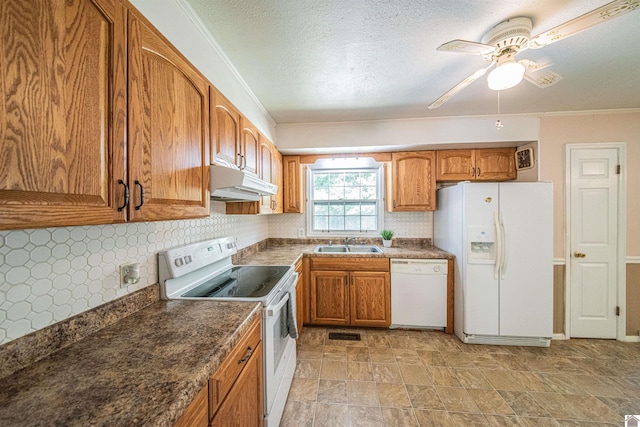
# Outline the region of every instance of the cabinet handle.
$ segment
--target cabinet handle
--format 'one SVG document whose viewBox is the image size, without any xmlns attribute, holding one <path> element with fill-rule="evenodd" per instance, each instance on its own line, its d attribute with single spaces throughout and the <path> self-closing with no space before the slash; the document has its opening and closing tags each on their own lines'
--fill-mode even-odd
<svg viewBox="0 0 640 427">
<path fill-rule="evenodd" d="M 477 169 L 477 177 L 480 177 L 481 173 L 481 171 L 479 167 Z"/>
<path fill-rule="evenodd" d="M 134 183 L 135 185 L 140 187 L 140 204 L 135 206 L 135 210 L 140 210 L 140 209 L 144 204 L 144 189 L 141 183 L 137 180 L 135 180 Z"/>
<path fill-rule="evenodd" d="M 248 360 L 252 355 L 254 350 L 249 346 L 247 349 L 247 353 L 246 354 L 243 358 L 238 360 L 238 364 L 241 364 Z"/>
<path fill-rule="evenodd" d="M 124 186 L 124 204 L 116 209 L 119 212 L 123 211 L 128 205 L 129 203 L 130 194 L 128 185 L 121 179 L 120 180 L 119 178 L 118 183 Z"/>
<path fill-rule="evenodd" d="M 475 177 L 476 175 L 476 169 L 474 166 L 472 169 L 472 177 Z"/>
<path fill-rule="evenodd" d="M 393 208 L 396 208 L 396 201 L 394 198 L 393 203 Z"/>
<path fill-rule="evenodd" d="M 237 153 L 237 160 L 240 162 L 237 162 L 238 164 L 239 169 L 243 169 L 242 165 L 243 163 L 243 157 L 241 153 Z"/>
<path fill-rule="evenodd" d="M 242 169 L 246 169 L 246 156 L 244 155 L 242 155 L 242 165 L 243 163 Z"/>
</svg>

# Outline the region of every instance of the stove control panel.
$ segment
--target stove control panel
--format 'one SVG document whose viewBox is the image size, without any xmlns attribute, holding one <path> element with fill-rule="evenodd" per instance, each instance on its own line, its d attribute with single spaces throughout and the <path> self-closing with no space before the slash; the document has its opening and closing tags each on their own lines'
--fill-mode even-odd
<svg viewBox="0 0 640 427">
<path fill-rule="evenodd" d="M 168 279 L 177 278 L 194 271 L 230 257 L 237 252 L 237 246 L 234 237 L 226 237 L 186 245 L 159 252 L 159 278 L 162 283 Z"/>
</svg>

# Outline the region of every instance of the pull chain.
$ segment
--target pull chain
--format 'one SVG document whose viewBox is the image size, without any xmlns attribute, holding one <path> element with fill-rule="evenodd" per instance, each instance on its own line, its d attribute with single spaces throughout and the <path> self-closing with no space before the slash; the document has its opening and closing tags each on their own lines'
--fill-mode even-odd
<svg viewBox="0 0 640 427">
<path fill-rule="evenodd" d="M 496 122 L 495 123 L 496 128 L 498 131 L 502 129 L 504 125 L 502 123 L 500 119 L 500 91 L 497 91 L 498 97 L 498 118 Z"/>
</svg>

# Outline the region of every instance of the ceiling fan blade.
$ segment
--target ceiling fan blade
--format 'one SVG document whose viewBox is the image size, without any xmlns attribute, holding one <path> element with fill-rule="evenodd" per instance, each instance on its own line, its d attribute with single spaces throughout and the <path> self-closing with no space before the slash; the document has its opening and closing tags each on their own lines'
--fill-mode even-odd
<svg viewBox="0 0 640 427">
<path fill-rule="evenodd" d="M 439 107 L 450 99 L 459 92 L 468 86 L 476 80 L 485 74 L 496 62 L 492 62 L 488 67 L 482 68 L 478 70 L 468 77 L 459 83 L 436 100 L 428 106 L 428 109 L 434 109 Z"/>
<path fill-rule="evenodd" d="M 531 83 L 541 88 L 545 88 L 553 85 L 560 81 L 562 77 L 554 72 L 548 71 L 538 74 L 533 74 L 527 70 L 525 73 L 524 78 Z"/>
<path fill-rule="evenodd" d="M 456 39 L 443 44 L 439 46 L 436 50 L 441 51 L 453 52 L 462 53 L 467 53 L 480 55 L 484 55 L 493 53 L 496 47 L 480 43 L 463 40 Z"/>
<path fill-rule="evenodd" d="M 600 23 L 612 20 L 617 17 L 637 9 L 640 5 L 640 0 L 616 0 L 592 11 L 558 26 L 544 33 L 538 35 L 529 40 L 527 48 L 537 49 L 574 35 Z"/>
</svg>

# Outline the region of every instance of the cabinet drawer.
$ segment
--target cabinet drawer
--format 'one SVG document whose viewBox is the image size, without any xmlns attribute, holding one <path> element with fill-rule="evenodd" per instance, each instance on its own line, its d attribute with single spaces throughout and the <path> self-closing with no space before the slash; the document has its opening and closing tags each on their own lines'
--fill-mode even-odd
<svg viewBox="0 0 640 427">
<path fill-rule="evenodd" d="M 209 384 L 210 416 L 214 415 L 227 395 L 229 391 L 246 365 L 249 359 L 248 355 L 252 354 L 257 348 L 261 340 L 260 320 L 258 317 L 250 330 L 233 349 L 231 353 L 212 377 Z"/>
<path fill-rule="evenodd" d="M 351 257 L 334 257 L 328 258 L 312 257 L 310 260 L 310 266 L 311 270 L 328 270 L 347 271 L 351 270 L 362 271 L 389 271 L 389 258 L 373 258 Z"/>
</svg>

